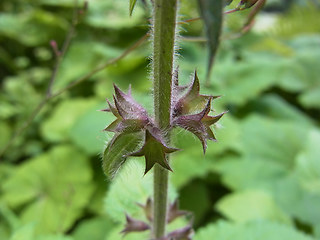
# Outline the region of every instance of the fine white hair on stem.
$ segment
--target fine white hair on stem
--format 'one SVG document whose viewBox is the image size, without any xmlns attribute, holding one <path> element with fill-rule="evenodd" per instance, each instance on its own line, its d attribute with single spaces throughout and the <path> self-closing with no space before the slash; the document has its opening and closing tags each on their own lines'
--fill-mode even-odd
<svg viewBox="0 0 320 240">
<path fill-rule="evenodd" d="M 181 27 L 178 23 L 178 19 L 180 19 L 179 13 L 178 15 L 177 13 L 176 19 L 176 23 L 174 41 L 174 50 L 172 66 L 172 72 L 171 74 L 173 78 L 174 70 L 177 66 L 177 62 L 179 57 L 180 57 L 179 51 L 180 49 L 179 44 L 181 37 L 179 34 L 181 29 Z M 150 61 L 148 65 L 148 71 L 149 79 L 153 81 L 154 81 L 154 71 L 153 73 L 154 65 L 154 51 L 148 58 Z M 150 34 L 149 41 L 151 42 L 150 46 L 151 48 L 151 52 L 154 48 L 154 41 L 153 43 L 154 35 L 154 22 L 153 24 L 154 19 L 151 19 L 150 32 L 149 36 Z M 177 12 L 179 12 L 180 5 L 178 0 Z M 154 11 L 152 8 L 152 16 L 154 16 Z M 151 92 L 153 96 L 153 89 L 151 89 Z M 172 110 L 171 108 L 170 111 Z"/>
</svg>

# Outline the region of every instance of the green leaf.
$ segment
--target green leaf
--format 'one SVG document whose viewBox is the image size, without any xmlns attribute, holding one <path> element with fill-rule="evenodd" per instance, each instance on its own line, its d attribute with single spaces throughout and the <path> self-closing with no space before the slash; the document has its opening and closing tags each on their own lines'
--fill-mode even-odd
<svg viewBox="0 0 320 240">
<path fill-rule="evenodd" d="M 118 235 L 122 228 L 123 230 L 123 225 L 125 222 L 125 213 L 126 213 L 135 218 L 142 220 L 143 210 L 137 206 L 137 203 L 145 203 L 148 197 L 152 196 L 153 177 L 153 173 L 148 174 L 143 176 L 144 170 L 144 165 L 141 160 L 132 158 L 122 167 L 119 173 L 111 184 L 109 190 L 105 199 L 105 211 L 108 216 L 114 221 L 122 223 L 122 225 L 119 230 Z M 169 183 L 169 198 L 172 203 L 176 197 L 175 189 Z"/>
<path fill-rule="evenodd" d="M 317 75 L 318 69 L 317 68 L 320 63 L 320 49 L 319 45 L 320 39 L 317 35 L 308 37 L 301 35 L 303 36 L 296 37 L 288 41 L 286 45 L 294 51 L 294 55 L 290 58 L 284 59 L 282 73 L 277 84 L 283 88 L 290 91 L 295 92 L 301 92 L 303 93 L 299 96 L 299 100 L 303 105 L 304 103 L 301 98 L 305 95 L 305 90 L 307 96 L 310 90 L 311 93 L 320 87 L 319 84 L 320 77 L 318 73 Z M 309 107 L 308 105 L 305 106 Z"/>
<path fill-rule="evenodd" d="M 210 224 L 198 230 L 195 235 L 193 239 L 196 240 L 209 240 L 213 235 L 215 240 L 228 240 L 232 239 L 243 240 L 282 240 L 286 239 L 303 240 L 313 240 L 315 239 L 286 225 L 271 222 L 263 221 L 254 222 L 240 225 L 241 224 L 234 224 L 226 222 L 221 221 L 215 224 Z"/>
<path fill-rule="evenodd" d="M 84 156 L 79 150 L 67 145 L 55 147 L 50 151 L 29 160 L 20 165 L 12 175 L 7 178 L 3 183 L 3 200 L 11 207 L 15 209 L 19 207 L 24 206 L 20 216 L 22 223 L 26 223 L 35 222 L 35 233 L 51 233 L 60 232 L 68 230 L 81 215 L 83 210 L 89 203 L 94 187 L 91 183 L 92 177 L 92 173 L 89 161 Z"/>
<path fill-rule="evenodd" d="M 294 5 L 287 13 L 280 16 L 279 17 L 274 25 L 274 29 L 273 30 L 276 35 L 282 37 L 288 38 L 296 36 L 302 34 L 300 33 L 305 33 L 309 36 L 314 33 L 318 34 L 320 30 L 320 22 L 318 8 L 313 6 L 312 4 L 308 4 L 304 7 L 298 5 Z M 311 23 L 306 25 L 306 22 Z"/>
<path fill-rule="evenodd" d="M 278 82 L 278 79 L 282 73 L 284 64 L 279 57 L 266 53 L 262 53 L 256 54 L 250 53 L 241 60 L 243 61 L 236 61 L 233 59 L 227 59 L 219 63 L 218 61 L 215 67 L 215 76 L 220 81 L 215 81 L 214 84 L 217 90 L 217 94 L 225 96 L 220 100 L 239 106 L 243 106 L 247 101 L 255 99 L 263 92 Z M 270 76 L 270 72 L 273 72 L 272 76 Z"/>
<path fill-rule="evenodd" d="M 314 165 L 312 155 L 318 156 L 316 152 L 311 153 L 315 147 L 308 150 L 308 135 L 311 127 L 295 122 L 283 121 L 266 119 L 261 117 L 252 116 L 244 120 L 242 127 L 241 140 L 242 146 L 238 148 L 242 155 L 241 157 L 235 157 L 225 158 L 215 164 L 213 168 L 222 174 L 222 179 L 224 184 L 234 190 L 241 190 L 254 189 L 266 191 L 271 194 L 279 207 L 287 214 L 303 222 L 313 225 L 319 223 L 320 209 L 315 202 L 320 201 L 320 194 L 316 189 L 318 175 L 315 167 L 309 167 Z M 302 158 L 302 165 L 300 168 L 296 159 Z"/>
<path fill-rule="evenodd" d="M 224 197 L 218 202 L 216 206 L 217 210 L 229 219 L 239 223 L 248 222 L 255 220 L 268 220 L 290 224 L 292 223 L 290 219 L 280 208 L 275 202 L 270 193 L 264 191 L 258 190 L 247 190 L 249 191 L 236 192 L 228 195 Z"/>
<path fill-rule="evenodd" d="M 136 3 L 136 0 L 130 0 L 130 5 L 129 9 L 130 15 L 131 16 Z"/>
<path fill-rule="evenodd" d="M 108 122 L 111 122 L 113 119 L 112 115 L 103 113 L 96 111 L 104 107 L 101 103 L 95 99 L 76 98 L 63 101 L 55 108 L 50 117 L 45 120 L 41 126 L 41 131 L 44 138 L 51 142 L 71 141 L 73 142 L 87 153 L 90 154 L 96 154 L 102 151 L 104 144 L 105 146 L 106 135 L 102 131 Z"/>
<path fill-rule="evenodd" d="M 9 239 L 10 235 L 10 230 L 5 224 L 1 222 L 0 225 L 0 239 Z"/>
<path fill-rule="evenodd" d="M 287 167 L 276 163 L 259 159 L 243 159 L 231 158 L 229 159 L 222 159 L 219 163 L 215 165 L 215 169 L 222 174 L 223 183 L 230 188 L 234 190 L 260 190 L 270 193 L 278 206 L 287 214 L 303 222 L 314 225 L 320 221 L 320 207 L 317 203 L 320 199 L 320 194 L 306 191 L 301 185 L 297 176 L 293 173 L 293 169 Z"/>
<path fill-rule="evenodd" d="M 238 191 L 250 189 L 258 189 L 269 190 L 272 186 L 276 185 L 279 180 L 285 177 L 288 173 L 287 169 L 283 166 L 278 164 L 275 162 L 270 162 L 262 161 L 258 159 L 242 158 L 228 157 L 223 158 L 221 160 L 212 166 L 214 170 L 221 174 L 223 184 L 229 188 L 233 190 Z"/>
<path fill-rule="evenodd" d="M 307 184 L 307 182 L 301 182 L 294 171 L 296 171 L 294 166 L 289 167 L 285 165 L 255 157 L 253 158 L 241 159 L 233 157 L 228 159 L 226 158 L 220 160 L 214 167 L 222 176 L 222 180 L 225 185 L 234 190 L 262 190 L 270 193 L 277 204 L 285 213 L 305 223 L 315 225 L 319 223 L 320 219 L 320 207 L 317 203 L 320 199 L 320 194 L 316 192 L 314 187 L 312 192 L 307 191 L 308 189 L 304 188 L 302 184 Z M 315 184 L 309 181 L 311 186 Z"/>
<path fill-rule="evenodd" d="M 105 141 L 107 138 L 106 134 L 102 131 L 107 124 L 113 120 L 112 115 L 103 113 L 97 110 L 103 108 L 103 104 L 99 103 L 93 99 L 94 100 L 87 100 L 89 107 L 80 115 L 77 113 L 74 114 L 78 116 L 70 127 L 70 128 L 65 131 L 69 134 L 69 138 L 81 149 L 90 155 L 94 155 L 100 153 L 104 149 Z M 81 107 L 87 108 L 85 105 L 80 107 L 80 111 L 82 111 Z M 74 116 L 70 116 L 71 120 Z M 91 102 L 94 104 L 90 105 L 90 103 Z"/>
<path fill-rule="evenodd" d="M 67 28 L 67 23 L 64 19 L 60 18 L 53 14 L 49 12 L 44 11 L 37 9 L 39 10 L 28 11 L 24 11 L 18 14 L 5 13 L 1 14 L 0 19 L 0 33 L 1 35 L 15 40 L 25 45 L 30 46 L 39 46 L 40 44 L 44 44 L 57 37 L 57 33 L 59 33 Z M 24 31 L 24 29 L 28 29 L 28 32 Z"/>
<path fill-rule="evenodd" d="M 7 143 L 10 138 L 11 134 L 11 130 L 9 125 L 5 121 L 1 121 L 0 124 L 0 137 L 1 135 L 0 142 L 0 151 L 4 145 Z"/>
<path fill-rule="evenodd" d="M 18 217 L 13 211 L 13 210 L 9 208 L 1 201 L 0 204 L 0 217 L 1 223 L 4 223 L 0 228 L 3 227 L 3 234 L 8 234 L 10 230 L 12 231 L 18 229 L 20 226 L 20 221 Z M 1 235 L 1 229 L 0 231 L 0 237 Z"/>
<path fill-rule="evenodd" d="M 105 217 L 97 217 L 92 219 L 91 219 L 81 222 L 77 227 L 73 233 L 73 239 L 76 240 L 89 240 L 87 239 L 94 240 L 98 240 L 105 239 L 106 235 L 115 228 L 115 225 L 109 218 Z"/>
<path fill-rule="evenodd" d="M 314 230 L 314 234 L 316 238 L 319 238 L 320 236 L 320 224 L 316 225 L 318 226 L 315 226 Z"/>
<path fill-rule="evenodd" d="M 211 158 L 206 155 L 204 156 L 201 144 L 191 133 L 184 130 L 177 129 L 172 135 L 176 137 L 175 141 L 175 145 L 183 150 L 176 153 L 172 158 L 171 164 L 174 174 L 171 176 L 173 184 L 179 189 L 186 185 L 190 181 L 194 178 L 199 177 L 204 177 L 208 173 L 213 162 Z"/>
<path fill-rule="evenodd" d="M 297 156 L 296 163 L 296 170 L 301 183 L 309 192 L 318 193 L 320 194 L 320 147 L 319 149 L 320 143 L 320 133 L 318 130 L 310 131 L 307 141 L 307 145 L 303 151 Z"/>
<path fill-rule="evenodd" d="M 211 68 L 212 68 L 214 61 L 215 56 L 219 45 L 223 19 L 223 13 L 224 1 L 222 0 L 198 0 L 199 10 L 200 8 L 200 13 L 204 21 L 206 28 L 206 33 L 208 40 L 209 55 L 207 71 L 207 80 L 210 76 Z"/>
<path fill-rule="evenodd" d="M 241 126 L 242 132 L 242 146 L 241 150 L 246 157 L 253 159 L 262 159 L 275 162 L 289 168 L 293 167 L 295 157 L 305 144 L 305 138 L 310 127 L 300 124 L 298 125 L 294 123 L 283 121 L 275 121 L 253 115 L 245 120 Z"/>
<path fill-rule="evenodd" d="M 95 41 L 91 40 L 80 40 L 74 40 L 70 46 L 67 53 L 64 58 L 64 61 L 62 61 L 53 87 L 53 91 L 58 91 L 72 82 L 86 75 L 93 70 L 96 66 L 101 64 L 101 62 L 112 57 L 114 52 L 110 52 L 108 56 L 105 56 L 104 53 L 108 48 L 103 46 Z M 93 75 L 88 81 L 92 80 L 97 78 L 97 75 Z M 78 61 L 82 58 L 87 60 L 85 61 Z M 87 46 L 90 45 L 90 51 L 88 51 Z"/>
<path fill-rule="evenodd" d="M 34 238 L 34 224 L 28 224 L 24 226 L 15 231 L 11 237 L 10 240 L 33 240 Z"/>
<path fill-rule="evenodd" d="M 61 7 L 74 7 L 75 3 L 73 0 L 40 0 L 39 2 L 44 5 L 58 6 Z"/>
<path fill-rule="evenodd" d="M 310 89 L 306 91 L 299 96 L 299 103 L 300 101 L 302 105 L 308 108 L 315 108 L 320 109 L 320 85 L 315 88 L 311 89 Z"/>
<path fill-rule="evenodd" d="M 142 131 L 137 133 L 125 134 L 116 135 L 111 141 L 108 145 L 104 152 L 103 157 L 103 168 L 104 172 L 109 178 L 113 178 L 126 160 L 129 154 L 137 150 L 140 145 L 143 139 L 143 135 Z"/>
<path fill-rule="evenodd" d="M 282 120 L 283 121 L 287 121 L 294 122 L 298 124 L 311 125 L 313 124 L 313 121 L 309 117 L 296 107 L 297 106 L 292 105 L 279 96 L 274 94 L 268 94 L 261 97 L 255 101 L 254 106 L 254 110 L 263 115 L 269 118 Z"/>
<path fill-rule="evenodd" d="M 201 182 L 193 181 L 186 186 L 181 189 L 179 194 L 180 208 L 181 209 L 191 212 L 194 216 L 193 217 L 194 225 L 199 225 L 209 213 L 211 208 L 210 195 L 209 190 L 206 185 Z"/>
<path fill-rule="evenodd" d="M 47 119 L 42 123 L 41 128 L 41 132 L 43 137 L 47 140 L 51 142 L 58 142 L 68 140 L 70 131 L 72 127 L 76 124 L 78 119 L 83 115 L 90 109 L 93 111 L 91 108 L 97 104 L 96 100 L 90 99 L 86 99 L 80 98 L 78 99 L 71 99 L 63 101 L 58 105 Z M 88 130 L 88 122 L 86 129 L 85 127 L 87 133 L 92 130 Z M 104 114 L 100 114 L 102 118 Z M 99 111 L 99 108 L 95 109 Z"/>
<path fill-rule="evenodd" d="M 4 107 L 0 109 L 0 116 L 5 118 L 9 118 L 18 115 L 24 123 L 26 117 L 29 116 L 34 109 L 34 106 L 38 104 L 43 96 L 39 92 L 36 88 L 36 82 L 41 80 L 47 79 L 45 75 L 39 76 L 39 72 L 37 68 L 33 68 L 28 70 L 20 72 L 19 74 L 12 76 L 6 77 L 3 86 L 4 94 L 3 92 L 4 102 Z M 28 100 L 27 102 L 24 96 L 28 96 Z M 48 73 L 44 68 L 43 71 Z"/>
<path fill-rule="evenodd" d="M 209 173 L 218 162 L 219 156 L 225 153 L 225 151 L 235 151 L 238 147 L 240 137 L 240 127 L 238 122 L 230 116 L 226 118 L 221 118 L 221 129 L 215 132 L 218 140 L 217 142 L 208 142 L 208 147 L 206 155 L 204 156 L 200 142 L 189 132 L 185 130 L 175 129 L 172 134 L 174 145 L 178 148 L 182 150 L 174 154 L 171 162 L 174 173 L 171 177 L 173 184 L 179 189 L 186 185 L 190 181 L 195 178 L 203 178 Z"/>
<path fill-rule="evenodd" d="M 137 8 L 135 10 L 135 14 L 129 18 L 128 13 L 128 0 L 123 0 L 119 1 L 94 1 L 90 2 L 90 7 L 85 20 L 87 24 L 93 27 L 100 28 L 110 28 L 115 30 L 132 28 L 143 22 L 144 18 L 143 19 L 144 14 L 143 9 Z"/>
<path fill-rule="evenodd" d="M 73 238 L 69 236 L 65 236 L 58 234 L 56 235 L 46 235 L 37 237 L 36 240 L 74 240 Z"/>
</svg>

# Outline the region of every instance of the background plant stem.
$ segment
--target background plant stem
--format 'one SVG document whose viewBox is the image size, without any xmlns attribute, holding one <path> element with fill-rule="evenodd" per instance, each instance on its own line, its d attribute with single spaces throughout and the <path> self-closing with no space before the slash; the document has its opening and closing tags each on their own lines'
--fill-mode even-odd
<svg viewBox="0 0 320 240">
<path fill-rule="evenodd" d="M 168 129 L 170 125 L 171 94 L 173 61 L 174 55 L 175 32 L 176 22 L 177 0 L 154 0 L 153 25 L 153 70 L 154 92 L 154 101 L 155 117 L 156 123 L 161 130 L 166 133 L 166 143 L 170 142 Z M 154 169 L 154 217 L 153 234 L 156 239 L 161 238 L 165 234 L 167 207 L 168 171 L 157 164 Z"/>
</svg>

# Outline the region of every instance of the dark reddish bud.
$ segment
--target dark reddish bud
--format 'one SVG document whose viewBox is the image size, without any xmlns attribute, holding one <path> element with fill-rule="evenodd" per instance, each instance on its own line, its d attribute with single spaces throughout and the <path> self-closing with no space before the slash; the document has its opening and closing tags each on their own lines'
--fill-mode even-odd
<svg viewBox="0 0 320 240">
<path fill-rule="evenodd" d="M 211 140 L 215 141 L 216 139 L 211 129 L 210 130 L 210 126 L 217 122 L 224 114 L 224 113 L 220 114 L 216 116 L 208 116 L 211 106 L 211 99 L 209 99 L 206 106 L 205 107 L 200 113 L 189 115 L 184 115 L 179 117 L 174 120 L 173 125 L 175 126 L 179 126 L 191 132 L 198 137 L 202 144 L 204 153 L 205 153 L 207 145 L 207 140 Z"/>
<path fill-rule="evenodd" d="M 187 211 L 179 210 L 179 206 L 177 198 L 170 206 L 169 209 L 167 222 L 170 223 L 176 219 L 177 218 L 181 216 L 187 215 L 188 213 Z"/>
<path fill-rule="evenodd" d="M 131 87 L 127 94 L 122 91 L 114 84 L 115 95 L 113 96 L 114 104 L 107 100 L 109 107 L 101 111 L 110 112 L 117 118 L 103 130 L 116 133 L 108 145 L 104 152 L 104 169 L 106 174 L 110 176 L 110 173 L 118 170 L 129 156 L 144 156 L 146 162 L 145 175 L 156 163 L 166 169 L 172 171 L 167 159 L 167 154 L 177 151 L 178 149 L 167 146 L 163 133 L 154 123 L 153 119 L 149 118 L 146 110 L 134 100 L 131 94 Z M 211 100 L 217 97 L 200 94 L 200 82 L 195 71 L 192 83 L 188 86 L 179 86 L 179 72 L 177 68 L 173 74 L 171 113 L 170 126 L 168 130 L 173 127 L 179 126 L 195 134 L 200 140 L 203 146 L 203 151 L 206 152 L 207 140 L 216 140 L 210 126 L 216 123 L 225 113 L 214 116 L 208 115 L 211 110 Z M 185 211 L 179 211 L 176 203 L 172 206 L 171 213 L 167 221 L 172 221 L 179 216 L 184 215 Z M 152 218 L 149 208 L 146 216 L 151 222 Z M 143 140 L 143 144 L 139 145 Z"/>
<path fill-rule="evenodd" d="M 103 130 L 121 134 L 126 133 L 131 133 L 143 130 L 144 127 L 149 123 L 149 119 L 145 110 L 143 107 L 134 101 L 131 95 L 131 91 L 130 89 L 127 95 L 114 85 L 116 94 L 114 97 L 114 101 L 115 105 L 113 105 L 107 100 L 109 107 L 101 111 L 112 112 L 117 119 Z"/>
<path fill-rule="evenodd" d="M 187 227 L 181 228 L 169 233 L 169 234 L 165 237 L 160 240 L 191 240 L 194 233 L 194 232 L 191 225 L 188 225 Z"/>
<path fill-rule="evenodd" d="M 148 118 L 146 110 L 139 104 L 133 99 L 130 93 L 126 94 L 119 89 L 115 84 L 114 86 L 115 92 L 115 96 L 114 98 L 116 107 L 119 113 L 123 118 L 140 119 L 144 119 Z"/>
<path fill-rule="evenodd" d="M 138 203 L 138 207 L 139 205 L 144 211 L 146 218 L 151 222 L 153 218 L 152 216 L 153 212 L 152 211 L 153 207 L 153 203 L 151 198 L 149 197 L 147 200 L 145 205 L 141 204 Z"/>
<path fill-rule="evenodd" d="M 188 88 L 187 92 L 181 97 L 180 98 L 178 94 L 179 99 L 175 99 L 176 97 L 177 96 L 173 96 L 173 100 L 172 107 L 173 105 L 172 116 L 173 118 L 177 116 L 199 112 L 199 109 L 202 109 L 210 98 L 217 98 L 212 96 L 204 95 L 199 94 L 200 88 L 200 83 L 196 72 L 195 70 L 193 80 L 189 87 Z"/>
<path fill-rule="evenodd" d="M 61 53 L 58 48 L 57 42 L 55 40 L 51 40 L 50 43 L 51 46 L 57 58 L 58 57 L 62 54 Z"/>
<path fill-rule="evenodd" d="M 121 232 L 121 233 L 126 234 L 133 232 L 141 232 L 150 229 L 150 226 L 144 222 L 133 218 L 126 214 L 126 223 L 125 227 Z"/>
</svg>

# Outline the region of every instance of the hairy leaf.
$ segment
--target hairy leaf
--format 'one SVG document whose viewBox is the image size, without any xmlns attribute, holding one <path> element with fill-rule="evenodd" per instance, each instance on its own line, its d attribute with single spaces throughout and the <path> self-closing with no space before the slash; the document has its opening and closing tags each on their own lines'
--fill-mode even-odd
<svg viewBox="0 0 320 240">
<path fill-rule="evenodd" d="M 117 172 L 119 169 L 123 164 L 127 158 L 128 154 L 132 153 L 133 152 L 138 148 L 140 144 L 143 139 L 143 135 L 141 131 L 136 133 L 125 134 L 115 135 L 114 137 L 110 142 L 104 152 L 103 157 L 103 169 L 105 174 L 110 178 L 114 177 Z"/>
</svg>

